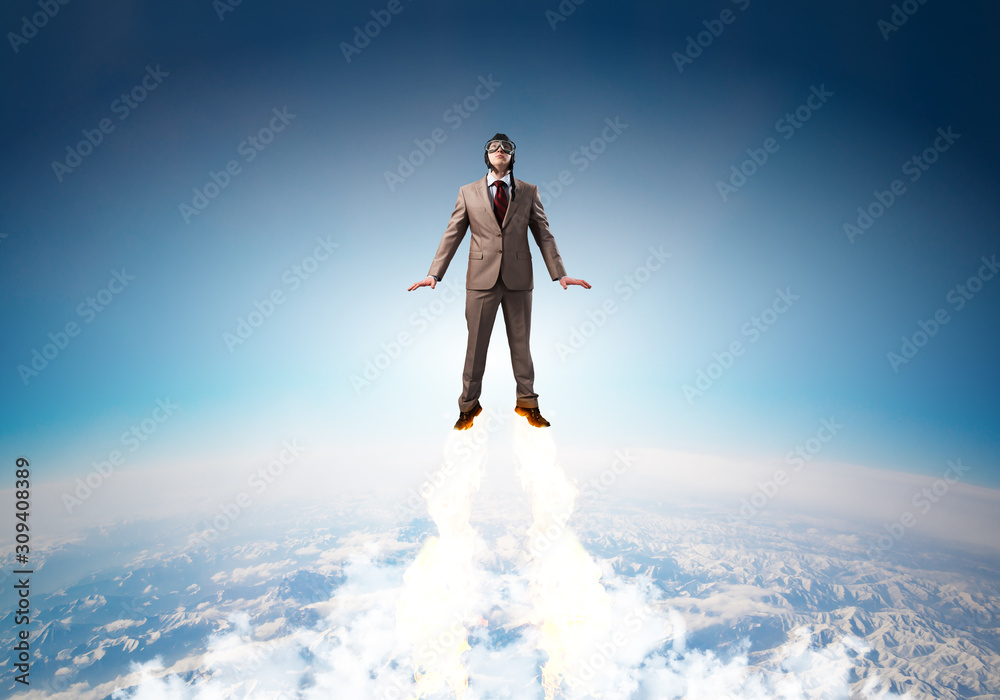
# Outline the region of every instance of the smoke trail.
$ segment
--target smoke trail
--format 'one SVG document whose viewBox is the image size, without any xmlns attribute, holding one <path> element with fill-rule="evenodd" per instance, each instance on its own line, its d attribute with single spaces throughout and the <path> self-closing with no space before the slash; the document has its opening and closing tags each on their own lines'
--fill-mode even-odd
<svg viewBox="0 0 1000 700">
<path fill-rule="evenodd" d="M 445 464 L 438 473 L 435 486 L 427 495 L 428 510 L 440 534 L 428 539 L 414 562 L 407 570 L 397 607 L 397 630 L 401 640 L 412 647 L 412 662 L 418 697 L 437 692 L 448 686 L 458 699 L 465 697 L 469 674 L 460 657 L 470 648 L 467 640 L 470 628 L 482 622 L 480 615 L 484 576 L 476 561 L 486 548 L 470 523 L 473 497 L 479 488 L 491 424 L 487 418 L 468 431 L 451 431 L 446 441 L 444 452 Z"/>
<path fill-rule="evenodd" d="M 537 429 L 518 421 L 514 429 L 514 444 L 521 484 L 531 499 L 534 520 L 527 533 L 530 558 L 525 568 L 533 610 L 532 621 L 539 629 L 538 647 L 548 658 L 542 668 L 542 683 L 546 700 L 552 700 L 563 691 L 571 697 L 589 695 L 600 696 L 602 690 L 623 692 L 636 687 L 635 681 L 628 678 L 630 666 L 636 665 L 663 634 L 661 622 L 638 597 L 630 596 L 628 591 L 617 592 L 614 601 L 601 581 L 602 571 L 567 526 L 579 491 L 567 478 L 556 460 L 556 450 L 551 431 Z"/>
</svg>

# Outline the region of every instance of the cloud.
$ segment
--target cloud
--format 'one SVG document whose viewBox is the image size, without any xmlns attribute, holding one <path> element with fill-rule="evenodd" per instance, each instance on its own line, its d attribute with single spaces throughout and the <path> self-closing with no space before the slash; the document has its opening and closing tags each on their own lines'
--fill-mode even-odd
<svg viewBox="0 0 1000 700">
<path fill-rule="evenodd" d="M 504 534 L 504 556 L 497 555 L 469 522 L 473 498 L 479 486 L 486 451 L 473 432 L 452 434 L 445 447 L 445 462 L 454 466 L 425 497 L 437 530 L 413 556 L 413 545 L 390 533 L 355 532 L 316 559 L 319 567 L 340 571 L 344 580 L 333 597 L 308 604 L 321 618 L 315 625 L 294 627 L 266 622 L 254 628 L 247 613 L 233 615 L 207 640 L 205 653 L 165 667 L 157 660 L 134 666 L 114 696 L 115 700 L 205 700 L 216 697 L 324 699 L 330 697 L 393 699 L 447 695 L 467 700 L 567 698 L 725 700 L 860 698 L 875 700 L 894 699 L 874 675 L 852 693 L 852 672 L 870 649 L 862 640 L 804 624 L 793 629 L 782 644 L 751 661 L 748 641 L 725 650 L 690 648 L 688 620 L 703 628 L 703 618 L 722 620 L 783 612 L 761 587 L 726 585 L 704 599 L 667 599 L 648 575 L 625 577 L 590 556 L 567 524 L 578 492 L 559 466 L 549 432 L 514 428 L 519 479 L 531 499 L 534 520 L 519 548 Z M 687 614 L 677 608 L 687 602 Z"/>
</svg>

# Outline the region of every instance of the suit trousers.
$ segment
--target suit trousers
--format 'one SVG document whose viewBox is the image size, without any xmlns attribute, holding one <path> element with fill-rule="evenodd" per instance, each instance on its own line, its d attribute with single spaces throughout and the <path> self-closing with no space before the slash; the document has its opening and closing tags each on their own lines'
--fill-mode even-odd
<svg viewBox="0 0 1000 700">
<path fill-rule="evenodd" d="M 529 346 L 532 290 L 510 290 L 504 284 L 500 275 L 495 285 L 489 290 L 466 290 L 466 316 L 468 328 L 468 343 L 463 375 L 463 390 L 459 400 L 460 411 L 469 411 L 475 407 L 481 394 L 483 376 L 486 364 L 488 347 L 498 308 L 502 308 L 514 376 L 516 383 L 516 406 L 529 408 L 538 406 L 537 394 L 533 391 L 534 371 Z"/>
</svg>

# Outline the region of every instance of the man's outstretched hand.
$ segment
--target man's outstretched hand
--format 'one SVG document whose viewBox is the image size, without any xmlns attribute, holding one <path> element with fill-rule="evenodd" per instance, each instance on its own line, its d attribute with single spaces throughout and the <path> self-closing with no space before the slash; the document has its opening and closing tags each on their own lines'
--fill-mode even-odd
<svg viewBox="0 0 1000 700">
<path fill-rule="evenodd" d="M 583 287 L 586 289 L 590 289 L 591 285 L 584 280 L 580 279 L 572 278 L 565 276 L 561 278 L 560 277 L 559 282 L 565 291 L 569 285 L 578 285 Z"/>
<path fill-rule="evenodd" d="M 436 281 L 434 277 L 428 276 L 422 280 L 412 285 L 408 288 L 408 291 L 412 291 L 421 287 L 430 286 L 433 290 L 436 285 Z"/>
</svg>

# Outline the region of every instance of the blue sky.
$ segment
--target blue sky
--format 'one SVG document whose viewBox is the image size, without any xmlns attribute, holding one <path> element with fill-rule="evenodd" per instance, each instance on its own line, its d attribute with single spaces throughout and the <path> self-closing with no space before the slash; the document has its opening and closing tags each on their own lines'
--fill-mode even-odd
<svg viewBox="0 0 1000 700">
<path fill-rule="evenodd" d="M 562 291 L 537 263 L 532 342 L 542 411 L 576 444 L 603 449 L 626 445 L 781 459 L 833 418 L 844 427 L 823 449 L 823 458 L 937 476 L 952 458 L 974 465 L 968 481 L 1000 487 L 997 333 L 1000 285 L 989 263 L 998 254 L 996 50 L 989 39 L 999 11 L 990 3 L 924 4 L 891 31 L 892 3 L 807 6 L 742 2 L 691 3 L 679 8 L 588 1 L 582 4 L 514 3 L 499 17 L 485 6 L 403 1 L 396 3 L 237 5 L 220 16 L 212 3 L 65 5 L 41 22 L 37 2 L 4 6 L 2 178 L 0 194 L 0 270 L 3 279 L 0 450 L 8 462 L 24 454 L 43 466 L 39 479 L 74 479 L 118 449 L 130 465 L 239 458 L 276 449 L 289 435 L 331 452 L 378 443 L 436 445 L 456 417 L 465 341 L 462 254 L 436 290 L 404 291 L 425 275 L 461 185 L 484 176 L 481 146 L 495 131 L 506 132 L 518 145 L 515 176 L 541 186 L 551 227 L 569 272 L 594 286 Z M 513 383 L 499 319 L 482 401 L 512 411 Z M 143 440 L 122 438 L 136 426 Z"/>
</svg>

